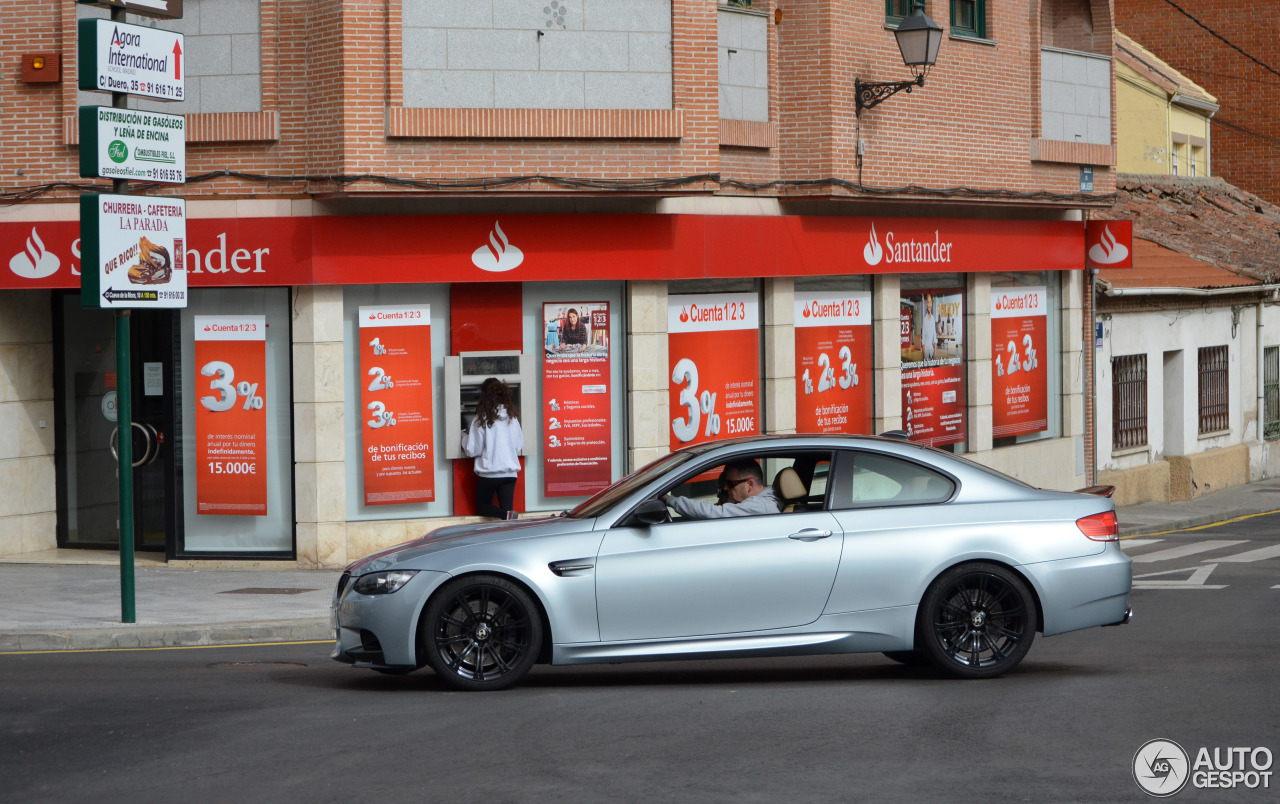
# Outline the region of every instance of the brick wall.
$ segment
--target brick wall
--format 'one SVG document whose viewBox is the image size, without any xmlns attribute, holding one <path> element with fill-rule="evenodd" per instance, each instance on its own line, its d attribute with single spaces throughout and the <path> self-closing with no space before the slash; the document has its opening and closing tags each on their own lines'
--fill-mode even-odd
<svg viewBox="0 0 1280 804">
<path fill-rule="evenodd" d="M 401 0 L 261 0 L 261 112 L 238 117 L 206 113 L 189 120 L 188 175 L 230 170 L 278 176 L 382 175 L 448 182 L 490 176 L 553 175 L 592 179 L 638 179 L 719 173 L 723 179 L 762 183 L 778 180 L 859 180 L 853 79 L 894 80 L 908 77 L 879 3 L 850 3 L 839 0 L 793 0 L 782 5 L 782 21 L 774 24 L 775 0 L 754 6 L 767 12 L 771 96 L 769 120 L 722 127 L 718 88 L 717 7 L 706 0 L 672 0 L 672 110 L 436 110 L 403 108 Z M 996 45 L 944 37 L 939 63 L 923 87 L 896 96 L 862 115 L 861 137 L 866 151 L 861 180 L 871 187 L 965 187 L 983 191 L 1074 193 L 1079 188 L 1076 164 L 1031 160 L 1040 120 L 1038 10 L 992 4 L 988 11 L 988 34 Z M 76 114 L 74 4 L 41 0 L 26 5 L 3 4 L 0 53 L 25 53 L 33 42 L 64 55 L 63 85 L 23 85 L 7 62 L 0 81 L 0 189 L 76 178 L 75 128 L 65 122 Z M 251 181 L 223 176 L 159 192 L 197 197 L 294 197 L 338 191 L 334 180 Z M 681 191 L 798 196 L 853 193 L 833 186 L 754 189 L 703 182 Z M 340 187 L 350 195 L 430 192 L 359 180 Z M 1109 31 L 1105 0 L 1092 0 L 1093 27 Z M 1115 186 L 1112 171 L 1096 170 L 1095 193 L 1106 194 Z M 579 192 L 534 182 L 525 191 Z M 75 191 L 66 188 L 44 198 L 71 197 Z M 438 111 L 438 117 L 414 117 L 411 113 Z M 935 18 L 946 28 L 948 17 L 941 9 Z"/>
<path fill-rule="evenodd" d="M 1142 0 L 1114 0 L 1118 28 L 1218 98 L 1220 109 L 1211 121 L 1211 143 L 1212 173 L 1273 203 L 1280 203 L 1280 162 L 1277 147 L 1280 142 L 1280 77 L 1238 52 L 1165 3 Z M 1276 35 L 1273 6 L 1243 6 L 1223 0 L 1179 0 L 1178 5 L 1236 46 L 1273 69 L 1280 69 L 1280 39 Z"/>
</svg>

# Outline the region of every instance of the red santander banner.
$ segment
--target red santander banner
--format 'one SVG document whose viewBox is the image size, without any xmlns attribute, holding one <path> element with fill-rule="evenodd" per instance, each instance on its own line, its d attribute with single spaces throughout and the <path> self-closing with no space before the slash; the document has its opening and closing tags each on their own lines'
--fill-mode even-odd
<svg viewBox="0 0 1280 804">
<path fill-rule="evenodd" d="M 196 378 L 196 469 L 197 513 L 203 515 L 238 515 L 267 516 L 266 442 L 267 438 L 266 333 L 265 315 L 194 316 L 194 351 L 198 372 Z"/>
<path fill-rule="evenodd" d="M 421 503 L 434 500 L 434 462 L 432 412 L 432 371 L 430 313 L 429 305 L 405 305 L 397 306 L 361 306 L 359 312 L 364 505 L 379 505 Z"/>
<path fill-rule="evenodd" d="M 991 290 L 993 438 L 1041 432 L 1047 428 L 1048 391 L 1046 374 L 1048 362 L 1045 355 L 1047 340 L 1047 301 L 1044 287 L 993 288 Z"/>
<path fill-rule="evenodd" d="M 900 300 L 900 316 L 903 426 L 911 440 L 934 446 L 963 442 L 967 438 L 963 316 L 963 287 L 902 293 Z"/>
<path fill-rule="evenodd" d="M 393 283 L 420 282 L 425 275 L 436 282 L 545 281 L 579 275 L 602 279 L 659 279 L 830 275 L 834 255 L 847 273 L 1016 272 L 1033 263 L 1040 270 L 1080 270 L 1096 244 L 1102 261 L 1097 267 L 1118 267 L 1111 259 L 1130 250 L 1129 221 L 1090 221 L 1098 239 L 1087 244 L 1080 222 L 925 218 L 802 216 L 614 215 L 548 215 L 330 216 L 258 218 L 201 218 L 192 206 L 182 266 L 190 287 Z M 0 223 L 0 288 L 78 288 L 81 256 L 79 222 L 68 220 Z"/>
<path fill-rule="evenodd" d="M 546 439 L 543 470 L 545 497 L 578 496 L 592 494 L 608 486 L 611 480 L 611 437 L 609 307 L 608 302 L 551 302 L 543 305 L 544 346 L 543 381 L 543 422 Z"/>
<path fill-rule="evenodd" d="M 728 294 L 676 295 L 668 296 L 668 341 L 670 376 L 671 448 L 761 432 L 759 324 L 758 296 L 749 292 Z"/>
<path fill-rule="evenodd" d="M 871 368 L 872 362 L 870 292 L 796 292 L 795 294 L 796 406 L 797 431 L 804 433 L 870 433 L 873 427 Z"/>
</svg>

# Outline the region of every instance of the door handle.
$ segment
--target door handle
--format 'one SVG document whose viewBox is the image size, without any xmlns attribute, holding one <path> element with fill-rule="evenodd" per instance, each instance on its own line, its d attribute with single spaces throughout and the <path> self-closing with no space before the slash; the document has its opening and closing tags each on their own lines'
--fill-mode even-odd
<svg viewBox="0 0 1280 804">
<path fill-rule="evenodd" d="M 158 432 L 152 424 L 148 423 L 144 423 L 143 425 L 148 434 L 148 449 L 144 459 L 144 465 L 148 465 L 154 462 L 159 456 L 161 443 Z"/>
<path fill-rule="evenodd" d="M 139 422 L 131 422 L 132 427 L 141 430 L 146 440 L 146 447 L 141 457 L 133 460 L 131 464 L 135 469 L 149 462 L 149 458 L 154 459 L 152 452 L 154 443 L 152 437 L 153 430 Z M 110 449 L 114 458 L 119 462 L 119 451 L 118 447 L 119 433 L 118 425 L 113 430 L 110 442 Z"/>
<path fill-rule="evenodd" d="M 805 528 L 798 532 L 788 535 L 789 539 L 807 542 L 811 542 L 830 537 L 833 531 L 814 528 Z"/>
</svg>

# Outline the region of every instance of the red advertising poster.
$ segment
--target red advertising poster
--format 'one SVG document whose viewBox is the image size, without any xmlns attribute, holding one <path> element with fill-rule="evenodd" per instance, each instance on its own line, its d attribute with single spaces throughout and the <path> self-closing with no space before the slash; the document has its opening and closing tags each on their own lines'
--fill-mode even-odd
<svg viewBox="0 0 1280 804">
<path fill-rule="evenodd" d="M 963 327 L 963 288 L 905 292 L 900 299 L 902 395 L 903 426 L 911 440 L 935 446 L 966 441 L 966 402 Z"/>
<path fill-rule="evenodd" d="M 265 316 L 257 315 L 194 316 L 194 354 L 197 367 L 195 394 L 199 403 L 195 405 L 197 514 L 203 515 L 267 516 L 266 442 L 267 438 Z"/>
<path fill-rule="evenodd" d="M 592 494 L 608 486 L 611 480 L 611 415 L 609 309 L 608 302 L 551 302 L 543 305 L 544 346 L 543 421 L 546 442 L 544 452 L 544 495 L 548 497 L 577 496 Z"/>
<path fill-rule="evenodd" d="M 872 397 L 871 368 L 872 362 L 870 292 L 852 292 L 825 291 L 821 292 L 795 292 L 796 427 L 799 433 L 870 433 L 872 429 Z"/>
<path fill-rule="evenodd" d="M 1017 288 L 991 288 L 993 438 L 1040 432 L 1047 428 L 1048 396 L 1045 353 L 1047 341 L 1047 305 L 1045 287 L 1021 287 Z"/>
<path fill-rule="evenodd" d="M 759 322 L 757 295 L 748 293 L 668 296 L 668 341 L 670 374 L 671 448 L 761 432 Z"/>
<path fill-rule="evenodd" d="M 364 505 L 381 505 L 419 503 L 434 501 L 434 472 L 432 410 L 432 367 L 429 305 L 359 307 Z"/>
</svg>

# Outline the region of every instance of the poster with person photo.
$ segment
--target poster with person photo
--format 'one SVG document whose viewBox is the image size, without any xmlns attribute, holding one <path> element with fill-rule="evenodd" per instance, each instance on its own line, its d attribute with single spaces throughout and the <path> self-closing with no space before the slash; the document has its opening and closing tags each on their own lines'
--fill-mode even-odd
<svg viewBox="0 0 1280 804">
<path fill-rule="evenodd" d="M 967 400 L 964 362 L 963 287 L 908 291 L 900 296 L 900 317 L 903 427 L 911 440 L 934 446 L 963 442 L 967 437 L 965 411 Z"/>
</svg>

